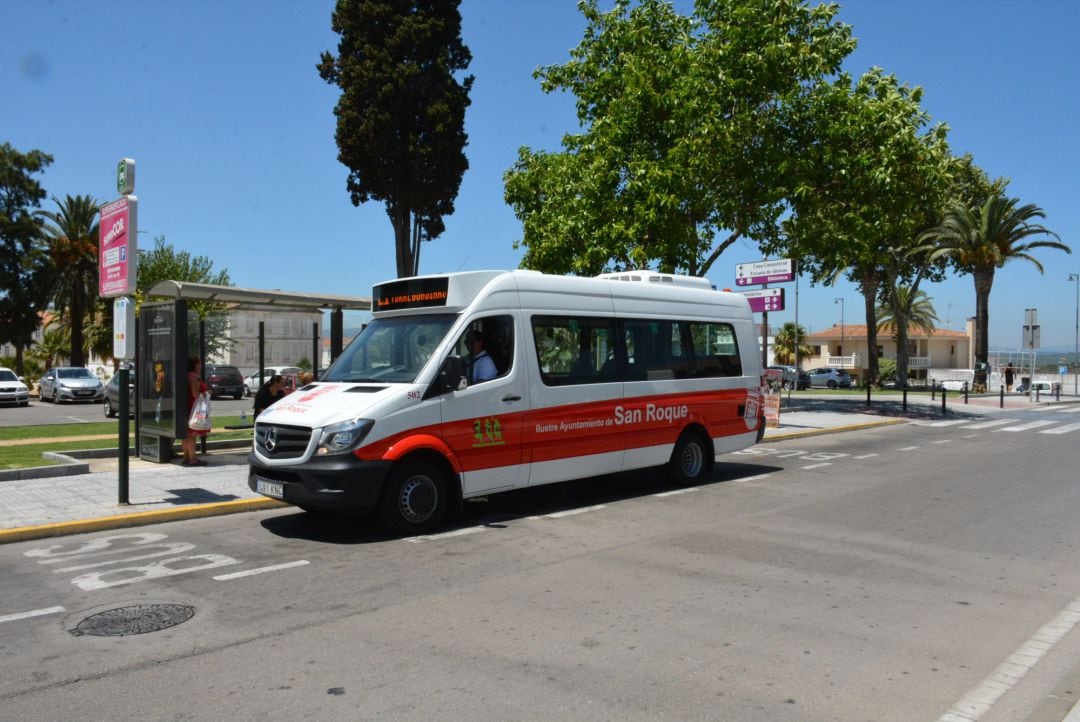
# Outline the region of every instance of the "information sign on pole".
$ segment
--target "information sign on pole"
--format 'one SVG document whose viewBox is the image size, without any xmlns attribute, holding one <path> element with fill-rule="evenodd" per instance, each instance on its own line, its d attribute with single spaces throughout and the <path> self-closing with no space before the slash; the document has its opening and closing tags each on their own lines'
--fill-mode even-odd
<svg viewBox="0 0 1080 722">
<path fill-rule="evenodd" d="M 1037 309 L 1025 309 L 1025 323 L 1023 327 L 1023 347 L 1027 349 L 1036 349 L 1040 348 L 1040 326 L 1037 322 Z"/>
<path fill-rule="evenodd" d="M 119 195 L 124 196 L 135 193 L 135 160 L 128 158 L 123 158 L 118 162 L 117 171 L 117 191 Z"/>
<path fill-rule="evenodd" d="M 759 313 L 773 311 L 781 311 L 785 309 L 784 300 L 784 288 L 767 288 L 758 290 L 739 291 L 740 294 L 747 298 L 752 312 Z"/>
<path fill-rule="evenodd" d="M 134 358 L 135 305 L 132 299 L 128 297 L 119 297 L 114 302 L 113 356 L 117 360 L 130 360 Z"/>
<path fill-rule="evenodd" d="M 99 295 L 106 298 L 133 294 L 136 286 L 137 254 L 136 238 L 137 234 L 137 197 L 132 195 L 127 195 L 104 206 L 100 212 L 99 285 Z"/>
<path fill-rule="evenodd" d="M 736 286 L 742 286 L 781 282 L 789 282 L 794 280 L 794 268 L 792 259 L 778 259 L 776 260 L 765 260 L 753 263 L 736 265 Z"/>
</svg>

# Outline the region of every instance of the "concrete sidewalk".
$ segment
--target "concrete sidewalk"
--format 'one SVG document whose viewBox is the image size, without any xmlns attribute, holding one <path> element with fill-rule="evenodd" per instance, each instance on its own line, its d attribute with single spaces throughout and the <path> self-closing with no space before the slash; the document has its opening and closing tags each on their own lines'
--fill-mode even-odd
<svg viewBox="0 0 1080 722">
<path fill-rule="evenodd" d="M 247 483 L 246 449 L 225 449 L 205 455 L 206 467 L 183 467 L 178 462 L 159 464 L 134 458 L 129 460 L 129 505 L 118 504 L 119 482 L 116 457 L 87 460 L 88 472 L 62 476 L 58 466 L 57 476 L 0 481 L 0 543 L 148 524 L 172 520 L 281 507 L 285 505 L 249 491 Z M 828 433 L 837 433 L 931 418 L 941 418 L 940 401 L 910 399 L 907 410 L 897 398 L 875 400 L 867 408 L 864 395 L 816 397 L 795 395 L 784 398 L 779 427 L 767 429 L 764 442 Z M 965 405 L 953 394 L 947 400 L 946 415 L 979 417 L 995 413 L 999 399 L 983 397 Z M 1017 397 L 1008 397 L 1005 411 L 1045 407 Z"/>
</svg>

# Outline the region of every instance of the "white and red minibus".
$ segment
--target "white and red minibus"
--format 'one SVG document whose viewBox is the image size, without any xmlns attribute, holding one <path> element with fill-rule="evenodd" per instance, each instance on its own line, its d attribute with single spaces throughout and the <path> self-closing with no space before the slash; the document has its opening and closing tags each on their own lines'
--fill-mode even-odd
<svg viewBox="0 0 1080 722">
<path fill-rule="evenodd" d="M 519 270 L 466 272 L 398 279 L 374 286 L 371 321 L 319 379 L 274 404 L 257 418 L 248 483 L 253 491 L 311 510 L 376 511 L 389 526 L 403 533 L 424 533 L 437 525 L 447 509 L 467 498 L 530 486 L 652 466 L 663 467 L 676 483 L 693 483 L 707 477 L 717 455 L 745 448 L 760 440 L 764 430 L 760 354 L 749 304 L 741 295 L 713 290 L 707 279 L 648 272 L 607 274 L 597 278 L 564 277 Z"/>
</svg>

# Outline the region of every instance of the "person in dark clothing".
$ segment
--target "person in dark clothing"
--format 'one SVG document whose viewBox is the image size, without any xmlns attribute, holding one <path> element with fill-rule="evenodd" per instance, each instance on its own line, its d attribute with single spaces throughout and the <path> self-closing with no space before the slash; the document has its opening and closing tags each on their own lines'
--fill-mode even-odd
<svg viewBox="0 0 1080 722">
<path fill-rule="evenodd" d="M 277 401 L 285 397 L 284 380 L 280 374 L 275 374 L 261 386 L 255 397 L 253 407 L 253 415 L 256 417 L 264 410 Z"/>
<path fill-rule="evenodd" d="M 1014 378 L 1014 368 L 1010 362 L 1005 369 L 1004 374 L 1006 389 L 1007 392 L 1011 392 L 1013 384 Z"/>
</svg>

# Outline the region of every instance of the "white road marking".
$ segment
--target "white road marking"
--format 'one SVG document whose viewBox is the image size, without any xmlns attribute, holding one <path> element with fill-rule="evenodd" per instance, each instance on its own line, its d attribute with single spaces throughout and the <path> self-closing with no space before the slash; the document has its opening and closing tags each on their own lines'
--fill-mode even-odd
<svg viewBox="0 0 1080 722">
<path fill-rule="evenodd" d="M 477 533 L 485 530 L 484 526 L 477 526 L 475 527 L 470 527 L 437 534 L 419 536 L 406 538 L 406 541 L 413 543 L 420 543 L 430 541 L 434 541 Z"/>
<path fill-rule="evenodd" d="M 861 460 L 871 458 L 878 456 L 878 453 L 869 453 L 861 455 L 855 456 L 852 458 L 856 460 Z"/>
<path fill-rule="evenodd" d="M 932 443 L 936 444 L 944 444 L 949 443 L 953 440 L 949 439 L 944 439 L 940 440 L 937 440 Z"/>
<path fill-rule="evenodd" d="M 734 483 L 742 483 L 768 478 L 772 473 L 766 473 L 738 479 L 734 479 Z"/>
<path fill-rule="evenodd" d="M 285 569 L 307 565 L 311 562 L 307 560 L 299 560 L 293 562 L 285 563 L 259 568 L 215 576 L 212 578 L 217 581 L 225 581 Z"/>
<path fill-rule="evenodd" d="M 997 426 L 1014 423 L 1018 421 L 1017 419 L 997 419 L 968 425 L 963 427 L 966 429 L 985 429 Z"/>
<path fill-rule="evenodd" d="M 601 504 L 592 506 L 552 513 L 553 514 L 543 515 L 547 518 L 560 518 L 593 511 L 601 510 L 606 508 L 606 505 Z"/>
<path fill-rule="evenodd" d="M 662 498 L 672 496 L 694 491 L 699 491 L 700 489 L 696 487 L 680 489 L 664 492 L 658 493 L 651 496 Z"/>
<path fill-rule="evenodd" d="M 1066 406 L 1060 406 L 1048 410 L 1055 412 L 1066 413 L 1076 413 L 1080 412 L 1080 405 L 1068 405 Z"/>
<path fill-rule="evenodd" d="M 825 462 L 821 463 L 813 464 L 801 467 L 803 470 L 807 470 L 814 469 L 831 465 L 831 462 Z"/>
<path fill-rule="evenodd" d="M 971 722 L 978 719 L 987 712 L 999 698 L 1019 682 L 1040 660 L 1059 641 L 1080 621 L 1080 597 L 1070 603 L 1049 623 L 1040 629 L 962 699 L 954 704 L 945 714 L 940 717 L 938 722 Z"/>
<path fill-rule="evenodd" d="M 957 425 L 965 423 L 965 419 L 960 419 L 958 420 L 949 420 L 927 421 L 911 421 L 912 425 L 931 427 L 944 427 Z"/>
<path fill-rule="evenodd" d="M 23 612 L 5 615 L 0 616 L 0 623 L 15 621 L 23 619 L 52 614 L 59 613 L 66 611 L 64 606 L 56 606 L 52 607 L 44 608 Z"/>
<path fill-rule="evenodd" d="M 971 434 L 970 435 L 966 435 L 962 438 L 968 439 L 977 438 L 979 438 L 979 434 Z"/>
<path fill-rule="evenodd" d="M 907 447 L 903 447 L 898 450 L 902 451 L 910 451 L 915 450 L 919 448 L 918 446 L 909 446 Z"/>
<path fill-rule="evenodd" d="M 1080 422 L 1060 426 L 1053 429 L 1040 430 L 1039 433 L 1046 434 L 1062 434 L 1071 432 L 1080 429 Z"/>
<path fill-rule="evenodd" d="M 1017 432 L 1030 430 L 1057 423 L 1056 421 L 1046 420 L 1037 420 L 1022 424 L 994 430 L 997 432 Z"/>
</svg>

